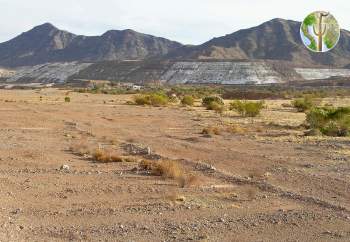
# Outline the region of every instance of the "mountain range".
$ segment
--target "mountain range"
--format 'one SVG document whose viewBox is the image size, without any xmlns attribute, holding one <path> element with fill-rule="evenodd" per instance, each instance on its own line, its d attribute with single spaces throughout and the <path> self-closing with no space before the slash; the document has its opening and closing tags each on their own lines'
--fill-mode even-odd
<svg viewBox="0 0 350 242">
<path fill-rule="evenodd" d="M 300 22 L 276 18 L 255 27 L 241 30 L 225 36 L 213 39 L 201 45 L 195 46 L 184 46 L 168 54 L 168 57 L 174 59 L 230 59 L 235 60 L 239 59 L 258 60 L 277 60 L 289 62 L 295 66 L 305 67 L 306 66 L 322 66 L 343 67 L 350 64 L 350 32 L 345 30 L 341 30 L 341 35 L 337 46 L 332 50 L 326 53 L 317 53 L 309 51 L 303 44 L 300 37 Z"/>
<path fill-rule="evenodd" d="M 7 67 L 32 66 L 40 64 L 56 62 L 85 62 L 94 63 L 104 61 L 143 60 L 155 59 L 176 61 L 181 60 L 273 60 L 282 61 L 297 67 L 316 67 L 320 66 L 335 67 L 350 67 L 350 32 L 342 29 L 339 44 L 332 51 L 325 53 L 314 53 L 310 51 L 302 44 L 299 33 L 300 22 L 275 18 L 253 28 L 240 30 L 231 34 L 213 39 L 200 45 L 184 45 L 175 41 L 136 32 L 132 30 L 110 30 L 100 36 L 87 36 L 77 35 L 61 30 L 48 23 L 35 27 L 27 32 L 23 33 L 11 40 L 0 44 L 0 66 Z"/>
<path fill-rule="evenodd" d="M 51 62 L 70 62 L 74 61 L 87 62 L 96 62 L 109 60 L 144 59 L 163 55 L 182 46 L 180 43 L 157 37 L 140 33 L 129 29 L 120 31 L 116 30 L 108 31 L 100 36 L 87 36 L 77 35 L 58 29 L 50 23 L 45 24 L 35 27 L 31 30 L 20 35 L 9 41 L 0 44 L 0 66 L 8 67 L 31 66 Z"/>
</svg>

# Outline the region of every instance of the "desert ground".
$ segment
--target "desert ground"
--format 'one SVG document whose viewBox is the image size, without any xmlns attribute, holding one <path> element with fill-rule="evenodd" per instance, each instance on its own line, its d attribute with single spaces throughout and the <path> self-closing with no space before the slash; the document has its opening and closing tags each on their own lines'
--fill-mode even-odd
<svg viewBox="0 0 350 242">
<path fill-rule="evenodd" d="M 301 126 L 306 116 L 284 105 L 288 100 L 266 101 L 267 109 L 257 118 L 242 118 L 232 112 L 226 112 L 222 116 L 201 107 L 182 107 L 176 104 L 165 107 L 148 107 L 125 104 L 133 97 L 129 95 L 109 95 L 78 93 L 49 88 L 40 90 L 0 90 L 0 241 L 235 241 L 239 242 L 252 241 L 350 241 L 350 138 L 312 137 L 305 136 Z M 183 172 L 194 179 L 183 184 L 178 180 L 154 175 L 142 170 L 139 165 L 142 160 L 167 160 L 183 166 Z M 97 163 L 87 154 L 78 154 L 79 149 L 106 149 L 128 159 L 122 162 Z M 350 98 L 325 100 L 336 105 L 350 105 Z M 205 127 L 219 127 L 221 131 L 214 134 L 201 134 Z M 71 102 L 64 102 L 68 94 Z"/>
</svg>

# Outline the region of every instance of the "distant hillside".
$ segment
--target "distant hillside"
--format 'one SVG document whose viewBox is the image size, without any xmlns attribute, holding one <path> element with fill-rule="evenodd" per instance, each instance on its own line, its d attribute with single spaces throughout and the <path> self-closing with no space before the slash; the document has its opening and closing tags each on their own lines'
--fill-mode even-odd
<svg viewBox="0 0 350 242">
<path fill-rule="evenodd" d="M 94 62 L 109 60 L 142 59 L 163 55 L 182 46 L 180 43 L 157 37 L 136 32 L 132 30 L 125 30 L 121 31 L 113 30 L 107 32 L 101 36 L 78 36 L 68 32 L 60 30 L 47 22 L 30 30 L 9 41 L 0 44 L 0 66 L 10 67 L 23 66 L 30 66 L 50 62 L 65 62 L 69 61 Z"/>
<path fill-rule="evenodd" d="M 299 31 L 301 23 L 295 21 L 280 19 L 274 19 L 252 28 L 240 30 L 231 34 L 221 37 L 213 39 L 201 45 L 195 46 L 185 46 L 172 52 L 167 55 L 167 59 L 226 59 L 275 60 L 289 61 L 292 65 L 301 67 L 310 66 L 308 67 L 324 65 L 338 67 L 342 67 L 350 64 L 350 32 L 342 29 L 340 40 L 336 48 L 327 53 L 314 53 L 310 51 L 302 44 Z"/>
</svg>

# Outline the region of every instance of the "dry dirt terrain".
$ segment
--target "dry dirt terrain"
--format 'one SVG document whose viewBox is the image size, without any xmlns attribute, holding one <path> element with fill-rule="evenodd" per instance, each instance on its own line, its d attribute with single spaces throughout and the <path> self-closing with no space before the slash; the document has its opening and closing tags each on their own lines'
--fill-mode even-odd
<svg viewBox="0 0 350 242">
<path fill-rule="evenodd" d="M 201 107 L 186 108 L 175 105 L 168 107 L 146 107 L 124 104 L 132 97 L 123 95 L 116 96 L 73 93 L 55 89 L 37 90 L 0 90 L 0 241 L 241 241 L 350 241 L 350 138 L 305 137 L 299 125 L 303 123 L 305 115 L 283 105 L 286 101 L 267 101 L 268 108 L 258 118 L 240 118 L 234 113 L 226 113 L 220 116 Z M 184 166 L 184 174 L 196 178 L 183 184 L 178 180 L 153 175 L 139 167 L 139 161 L 144 160 L 167 160 Z M 81 155 L 80 149 L 107 149 L 127 158 L 122 162 L 103 163 L 94 161 L 89 154 Z M 215 134 L 203 135 L 202 130 L 208 126 L 219 127 L 220 131 Z M 350 99 L 326 100 L 338 105 L 350 104 Z M 71 102 L 63 101 L 68 94 Z"/>
</svg>

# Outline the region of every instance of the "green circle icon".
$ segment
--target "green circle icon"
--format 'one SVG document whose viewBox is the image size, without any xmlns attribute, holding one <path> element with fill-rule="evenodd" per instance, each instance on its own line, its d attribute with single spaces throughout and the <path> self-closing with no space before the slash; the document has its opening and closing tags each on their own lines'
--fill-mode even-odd
<svg viewBox="0 0 350 242">
<path fill-rule="evenodd" d="M 337 44 L 339 40 L 340 36 L 340 28 L 338 23 L 334 16 L 328 12 L 322 11 L 317 11 L 308 15 L 303 21 L 300 29 L 300 33 L 303 44 L 310 50 L 316 52 L 325 52 L 329 51 L 334 48 Z"/>
</svg>

